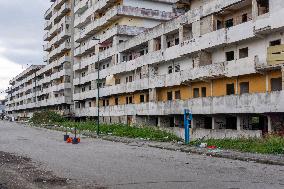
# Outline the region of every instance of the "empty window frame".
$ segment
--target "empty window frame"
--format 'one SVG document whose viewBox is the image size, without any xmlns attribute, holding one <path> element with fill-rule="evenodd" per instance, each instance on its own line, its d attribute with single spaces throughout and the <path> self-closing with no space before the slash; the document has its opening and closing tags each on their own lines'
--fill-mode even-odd
<svg viewBox="0 0 284 189">
<path fill-rule="evenodd" d="M 180 65 L 175 65 L 175 72 L 180 72 Z"/>
<path fill-rule="evenodd" d="M 279 78 L 273 78 L 270 80 L 271 84 L 271 91 L 281 91 L 282 89 L 282 78 L 281 77 Z"/>
<path fill-rule="evenodd" d="M 173 72 L 173 68 L 174 67 L 170 66 L 168 68 L 168 74 L 174 73 Z"/>
<path fill-rule="evenodd" d="M 115 99 L 115 105 L 118 105 L 119 103 L 118 104 L 119 100 L 117 96 Z"/>
<path fill-rule="evenodd" d="M 128 96 L 130 97 L 126 97 L 126 104 L 132 104 L 132 96 Z"/>
<path fill-rule="evenodd" d="M 277 39 L 279 40 L 270 41 L 270 46 L 276 46 L 281 45 L 281 39 Z"/>
<path fill-rule="evenodd" d="M 172 91 L 168 91 L 170 92 L 167 92 L 167 99 L 168 101 L 173 100 Z"/>
<path fill-rule="evenodd" d="M 145 96 L 144 95 L 140 95 L 140 103 L 144 103 L 145 101 Z"/>
<path fill-rule="evenodd" d="M 226 20 L 225 23 L 225 27 L 228 28 L 233 27 L 234 26 L 234 22 L 233 18 Z"/>
<path fill-rule="evenodd" d="M 194 88 L 193 91 L 193 98 L 199 98 L 200 94 L 199 96 L 199 88 Z"/>
<path fill-rule="evenodd" d="M 249 82 L 241 82 L 240 85 L 240 94 L 244 94 L 249 93 Z"/>
<path fill-rule="evenodd" d="M 181 99 L 181 95 L 180 90 L 176 91 L 175 92 L 175 99 Z"/>
<path fill-rule="evenodd" d="M 239 59 L 245 58 L 248 57 L 248 47 L 240 49 L 239 50 Z"/>
<path fill-rule="evenodd" d="M 227 84 L 226 87 L 226 91 L 227 93 L 225 94 L 230 95 L 231 95 L 235 94 L 235 90 L 234 83 L 230 84 Z"/>
<path fill-rule="evenodd" d="M 248 21 L 248 15 L 246 13 L 242 15 L 242 23 L 244 23 Z"/>
<path fill-rule="evenodd" d="M 269 0 L 257 0 L 258 14 L 258 15 L 262 15 L 268 13 L 269 11 Z"/>
<path fill-rule="evenodd" d="M 218 20 L 217 21 L 216 26 L 217 24 L 217 30 L 222 29 L 223 28 L 223 24 L 222 21 Z"/>
<path fill-rule="evenodd" d="M 178 45 L 179 43 L 179 38 L 176 38 L 175 41 L 175 45 Z"/>
<path fill-rule="evenodd" d="M 235 51 L 228 51 L 230 52 L 226 52 L 226 61 L 231 61 L 235 59 L 234 52 Z"/>
<path fill-rule="evenodd" d="M 202 87 L 201 89 L 201 93 L 202 97 L 206 97 L 207 96 L 206 93 L 206 87 Z"/>
</svg>

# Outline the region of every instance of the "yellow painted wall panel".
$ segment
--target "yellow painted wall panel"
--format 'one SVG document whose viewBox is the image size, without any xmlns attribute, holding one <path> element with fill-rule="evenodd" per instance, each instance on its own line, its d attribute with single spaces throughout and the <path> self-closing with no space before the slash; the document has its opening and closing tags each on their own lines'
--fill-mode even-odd
<svg viewBox="0 0 284 189">
<path fill-rule="evenodd" d="M 257 74 L 253 74 L 251 75 L 243 76 L 239 77 L 238 82 L 238 94 L 240 94 L 240 83 L 243 82 L 249 82 L 249 93 L 261 93 L 266 92 L 266 79 L 265 75 Z"/>
<path fill-rule="evenodd" d="M 227 84 L 231 84 L 234 83 L 236 87 L 236 78 L 221 78 L 223 79 L 213 80 L 213 96 L 223 96 L 227 94 L 226 86 Z"/>
</svg>

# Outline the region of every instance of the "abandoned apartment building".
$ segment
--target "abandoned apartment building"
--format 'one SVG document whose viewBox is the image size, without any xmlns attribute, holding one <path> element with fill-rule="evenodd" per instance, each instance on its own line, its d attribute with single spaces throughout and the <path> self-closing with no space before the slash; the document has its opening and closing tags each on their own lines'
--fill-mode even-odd
<svg viewBox="0 0 284 189">
<path fill-rule="evenodd" d="M 183 109 L 190 109 L 193 115 L 192 125 L 194 138 L 207 137 L 219 138 L 224 137 L 254 136 L 259 137 L 268 132 L 276 132 L 284 130 L 284 13 L 284 4 L 282 0 L 90 0 L 53 0 L 51 7 L 44 14 L 46 35 L 44 49 L 47 53 L 44 65 L 32 66 L 11 81 L 8 91 L 6 111 L 12 116 L 22 119 L 32 116 L 33 112 L 47 109 L 57 111 L 66 116 L 75 116 L 78 120 L 91 119 L 95 120 L 99 111 L 101 121 L 107 123 L 121 123 L 156 126 L 178 132 L 183 123 Z"/>
</svg>

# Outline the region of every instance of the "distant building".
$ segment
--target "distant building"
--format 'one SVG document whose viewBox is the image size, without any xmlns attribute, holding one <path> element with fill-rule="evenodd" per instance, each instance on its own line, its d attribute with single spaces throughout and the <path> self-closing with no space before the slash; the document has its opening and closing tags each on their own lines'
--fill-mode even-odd
<svg viewBox="0 0 284 189">
<path fill-rule="evenodd" d="M 5 112 L 5 100 L 0 100 L 0 114 L 6 113 Z"/>
</svg>

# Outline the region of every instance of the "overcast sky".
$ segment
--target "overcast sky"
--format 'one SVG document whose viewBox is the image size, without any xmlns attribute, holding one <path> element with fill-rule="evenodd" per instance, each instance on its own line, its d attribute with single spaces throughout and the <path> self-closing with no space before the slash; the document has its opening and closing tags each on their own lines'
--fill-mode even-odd
<svg viewBox="0 0 284 189">
<path fill-rule="evenodd" d="M 34 64 L 43 64 L 43 50 L 42 50 L 44 30 L 43 29 L 44 25 L 44 21 L 43 16 L 45 12 L 51 5 L 50 0 L 0 0 L 0 70 L 0 91 L 2 91 L 8 87 L 8 81 L 14 77 L 18 74 L 25 68 L 29 65 Z M 3 98 L 3 94 L 0 94 L 0 98 Z"/>
</svg>

